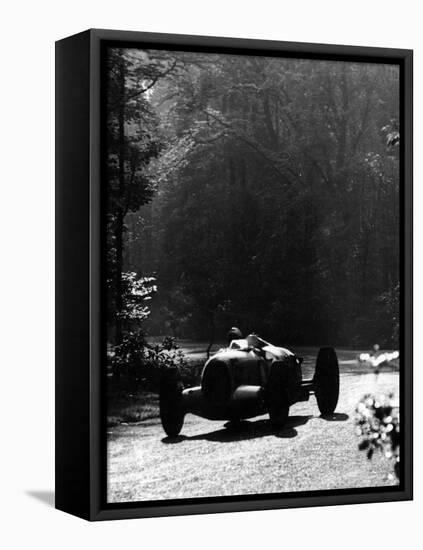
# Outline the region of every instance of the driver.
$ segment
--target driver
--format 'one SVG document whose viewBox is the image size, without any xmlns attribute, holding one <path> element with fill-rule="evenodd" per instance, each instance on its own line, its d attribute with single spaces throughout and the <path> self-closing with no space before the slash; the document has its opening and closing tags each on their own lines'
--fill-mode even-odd
<svg viewBox="0 0 423 550">
<path fill-rule="evenodd" d="M 229 331 L 227 335 L 228 343 L 230 348 L 234 349 L 249 350 L 253 350 L 257 355 L 263 356 L 264 354 L 262 350 L 263 347 L 269 344 L 255 334 L 253 333 L 244 338 L 241 331 L 238 327 L 232 327 Z"/>
<path fill-rule="evenodd" d="M 229 331 L 227 335 L 227 338 L 229 346 L 233 340 L 238 340 L 243 339 L 243 336 L 241 330 L 237 327 L 232 327 Z"/>
</svg>

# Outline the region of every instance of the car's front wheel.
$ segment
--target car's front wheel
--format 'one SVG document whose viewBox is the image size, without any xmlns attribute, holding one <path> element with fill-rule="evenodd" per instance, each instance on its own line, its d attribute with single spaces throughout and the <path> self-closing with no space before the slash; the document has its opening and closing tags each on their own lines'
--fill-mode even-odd
<svg viewBox="0 0 423 550">
<path fill-rule="evenodd" d="M 180 432 L 183 426 L 185 413 L 183 405 L 183 395 L 182 397 L 183 385 L 177 368 L 168 368 L 163 372 L 160 387 L 160 416 L 163 428 L 166 434 L 170 437 L 176 437 Z"/>
<path fill-rule="evenodd" d="M 322 416 L 327 416 L 333 414 L 337 406 L 339 395 L 339 366 L 337 356 L 335 350 L 331 347 L 322 347 L 319 351 L 316 363 L 316 368 L 314 378 L 314 389 L 319 409 Z"/>
</svg>

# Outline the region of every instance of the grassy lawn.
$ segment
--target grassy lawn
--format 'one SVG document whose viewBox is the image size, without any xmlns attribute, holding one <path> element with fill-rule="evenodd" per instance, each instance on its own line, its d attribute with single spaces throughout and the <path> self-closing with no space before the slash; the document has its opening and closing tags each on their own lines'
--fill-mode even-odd
<svg viewBox="0 0 423 550">
<path fill-rule="evenodd" d="M 158 391 L 135 391 L 132 393 L 125 390 L 114 389 L 111 385 L 107 398 L 107 424 L 109 427 L 118 425 L 123 423 L 125 424 L 136 423 L 153 418 L 159 418 L 159 400 Z M 189 383 L 189 384 L 184 383 L 185 386 L 191 386 L 200 383 L 201 371 L 205 361 L 197 361 L 191 357 L 188 357 L 189 366 L 193 374 L 192 378 L 196 384 Z"/>
<path fill-rule="evenodd" d="M 134 394 L 129 394 L 125 392 L 111 392 L 108 397 L 108 405 L 107 424 L 109 427 L 127 423 L 137 423 L 149 419 L 159 417 L 159 398 L 157 393 L 149 392 L 142 392 Z"/>
<path fill-rule="evenodd" d="M 399 384 L 398 372 L 385 372 L 377 376 L 371 373 L 355 375 L 342 374 L 340 398 L 335 415 L 321 418 L 314 396 L 291 407 L 288 422 L 282 430 L 273 430 L 265 415 L 245 422 L 236 430 L 224 428 L 224 422 L 206 420 L 188 413 L 180 436 L 172 440 L 166 437 L 157 417 L 145 422 L 115 426 L 108 429 L 108 454 L 109 474 L 108 497 L 111 502 L 249 494 L 389 486 L 396 485 L 392 461 L 378 451 L 370 461 L 358 448 L 359 440 L 355 427 L 355 409 L 359 400 L 368 392 L 377 395 L 393 392 L 398 396 Z"/>
</svg>

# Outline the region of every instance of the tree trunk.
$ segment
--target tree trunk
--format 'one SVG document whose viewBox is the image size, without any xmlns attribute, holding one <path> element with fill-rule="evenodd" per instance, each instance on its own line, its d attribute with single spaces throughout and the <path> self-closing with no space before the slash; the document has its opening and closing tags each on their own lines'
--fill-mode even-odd
<svg viewBox="0 0 423 550">
<path fill-rule="evenodd" d="M 118 124 L 118 137 L 119 141 L 118 158 L 118 179 L 119 185 L 117 217 L 115 227 L 116 251 L 116 271 L 115 294 L 115 303 L 116 307 L 115 316 L 115 341 L 116 345 L 122 344 L 122 308 L 123 304 L 122 295 L 122 278 L 123 256 L 123 235 L 124 225 L 123 198 L 125 182 L 125 145 L 124 141 L 125 137 L 125 61 L 121 56 L 119 68 L 119 82 L 120 86 L 119 95 Z"/>
</svg>

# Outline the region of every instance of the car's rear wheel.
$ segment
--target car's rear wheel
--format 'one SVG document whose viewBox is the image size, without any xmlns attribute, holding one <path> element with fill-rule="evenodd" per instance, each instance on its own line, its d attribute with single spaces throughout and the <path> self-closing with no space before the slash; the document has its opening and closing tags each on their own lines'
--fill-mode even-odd
<svg viewBox="0 0 423 550">
<path fill-rule="evenodd" d="M 160 387 L 160 416 L 163 428 L 166 434 L 170 437 L 176 437 L 180 432 L 183 426 L 185 413 L 183 405 L 183 399 L 182 395 L 183 387 L 179 372 L 177 368 L 168 368 L 163 372 Z"/>
<path fill-rule="evenodd" d="M 319 409 L 322 416 L 327 416 L 333 414 L 337 406 L 339 395 L 339 366 L 337 356 L 335 350 L 331 347 L 322 347 L 319 351 L 316 363 L 316 368 L 314 378 L 314 389 Z"/>
<path fill-rule="evenodd" d="M 265 398 L 271 424 L 277 428 L 282 428 L 286 423 L 288 419 L 290 403 L 289 396 L 287 388 L 286 371 L 280 362 L 275 361 L 271 366 L 271 367 L 265 390 Z"/>
</svg>

